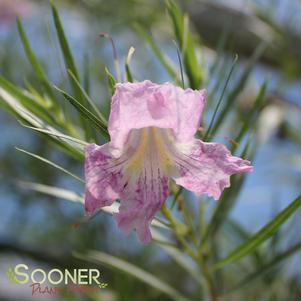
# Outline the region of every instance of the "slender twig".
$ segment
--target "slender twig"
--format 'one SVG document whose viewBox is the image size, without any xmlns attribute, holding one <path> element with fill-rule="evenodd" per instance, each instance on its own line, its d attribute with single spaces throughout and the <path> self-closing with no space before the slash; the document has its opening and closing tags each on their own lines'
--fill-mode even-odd
<svg viewBox="0 0 301 301">
<path fill-rule="evenodd" d="M 183 210 L 181 210 L 181 213 L 185 222 L 189 227 L 189 236 L 191 240 L 195 246 L 198 246 L 198 236 L 195 230 L 192 219 L 191 218 L 189 212 L 187 212 L 187 209 L 185 205 L 185 202 L 183 202 Z"/>
<path fill-rule="evenodd" d="M 120 67 L 120 65 L 118 57 L 117 52 L 114 41 L 110 34 L 103 32 L 98 35 L 101 37 L 107 38 L 110 42 L 112 46 L 112 48 L 114 63 L 117 77 L 117 81 L 120 82 L 122 81 Z"/>
<path fill-rule="evenodd" d="M 183 187 L 180 187 L 176 193 L 174 197 L 173 203 L 172 204 L 170 208 L 171 211 L 174 207 L 177 201 L 183 190 Z"/>
<path fill-rule="evenodd" d="M 163 205 L 161 209 L 161 212 L 170 223 L 174 231 L 177 238 L 184 248 L 185 252 L 192 258 L 196 261 L 198 261 L 198 256 L 185 239 L 183 235 L 178 231 L 178 227 L 177 222 L 172 216 L 171 213 L 165 205 Z"/>
<path fill-rule="evenodd" d="M 203 254 L 201 254 L 200 259 L 202 259 L 198 262 L 200 262 L 200 266 L 204 274 L 204 277 L 207 283 L 208 289 L 210 295 L 211 301 L 220 301 L 220 299 L 218 297 L 213 279 L 208 264 L 207 259 L 207 255 Z"/>
<path fill-rule="evenodd" d="M 195 250 L 193 250 L 186 240 L 182 233 L 179 232 L 177 222 L 173 217 L 168 209 L 164 204 L 161 210 L 162 213 L 169 222 L 174 230 L 176 236 L 179 241 L 183 247 L 185 252 L 197 263 L 203 272 L 203 275 L 207 285 L 209 294 L 211 299 L 211 301 L 219 301 L 215 287 L 207 261 L 207 255 L 205 252 L 201 252 L 198 254 L 196 254 Z"/>
</svg>

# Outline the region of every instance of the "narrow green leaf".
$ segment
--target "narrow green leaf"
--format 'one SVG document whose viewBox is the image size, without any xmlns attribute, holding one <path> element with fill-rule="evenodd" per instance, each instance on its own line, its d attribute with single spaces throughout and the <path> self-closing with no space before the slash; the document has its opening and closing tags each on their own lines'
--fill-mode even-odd
<svg viewBox="0 0 301 301">
<path fill-rule="evenodd" d="M 221 61 L 221 62 L 217 67 L 216 73 L 211 75 L 209 80 L 214 81 L 214 85 L 213 86 L 210 90 L 208 94 L 208 98 L 206 108 L 205 107 L 206 110 L 210 109 L 214 106 L 216 106 L 216 101 L 214 101 L 218 98 L 217 95 L 220 92 L 223 81 L 224 83 L 225 75 L 229 72 L 226 70 L 230 70 L 233 61 L 231 62 L 230 63 L 230 58 L 226 55 Z"/>
<path fill-rule="evenodd" d="M 240 224 L 232 219 L 229 219 L 226 224 L 226 225 L 229 229 L 229 231 L 232 238 L 234 236 L 239 239 L 240 242 L 243 241 L 247 240 L 251 236 L 249 232 Z M 261 266 L 264 260 L 260 251 L 260 250 L 257 249 L 252 252 L 252 257 L 254 264 L 254 266 Z"/>
<path fill-rule="evenodd" d="M 83 68 L 84 72 L 83 81 L 83 89 L 81 90 L 85 91 L 85 94 L 89 95 L 90 91 L 90 72 L 90 67 L 91 69 L 89 55 L 85 55 L 84 57 Z M 77 82 L 79 83 L 78 80 Z M 75 78 L 75 75 L 74 76 Z"/>
<path fill-rule="evenodd" d="M 65 189 L 53 186 L 46 185 L 38 183 L 29 182 L 23 181 L 19 181 L 18 179 L 17 183 L 20 187 L 42 193 L 43 194 L 49 195 L 57 198 L 79 203 L 83 204 L 83 197 L 80 195 L 72 191 Z"/>
<path fill-rule="evenodd" d="M 74 202 L 84 203 L 84 200 L 83 196 L 76 193 L 70 190 L 57 187 L 53 186 L 46 185 L 38 183 L 29 182 L 23 181 L 19 181 L 18 179 L 17 183 L 21 186 L 25 188 L 29 189 L 45 194 L 55 197 Z M 106 213 L 112 214 L 117 211 L 118 211 L 119 203 L 115 201 L 112 205 L 101 208 L 100 210 Z M 151 222 L 151 226 L 163 229 L 169 229 L 163 224 L 156 219 Z M 161 238 L 163 241 L 162 235 L 157 235 L 158 232 L 153 232 L 154 231 L 153 227 L 152 229 L 153 237 Z"/>
<path fill-rule="evenodd" d="M 24 120 L 12 106 L 8 103 L 7 102 L 5 98 L 6 95 L 2 93 L 6 91 L 3 91 L 2 89 L 2 92 L 0 87 L 0 107 L 15 118 L 15 119 L 22 118 L 20 119 Z M 8 95 L 10 96 L 11 95 L 7 94 Z"/>
<path fill-rule="evenodd" d="M 95 127 L 99 129 L 106 138 L 109 138 L 108 132 L 106 127 L 100 119 L 95 115 L 91 112 L 79 102 L 74 98 L 68 94 L 57 87 L 55 87 L 64 97 L 67 101 L 68 101 L 77 109 L 80 114 L 92 123 Z"/>
<path fill-rule="evenodd" d="M 231 177 L 230 182 L 231 189 L 225 190 L 220 198 L 211 218 L 208 227 L 207 227 L 202 240 L 203 245 L 208 239 L 210 237 L 214 236 L 224 221 L 227 214 L 233 206 L 233 205 L 242 185 L 244 182 L 244 177 L 240 175 L 235 175 Z"/>
<path fill-rule="evenodd" d="M 24 79 L 25 86 L 32 98 L 42 107 L 48 110 L 52 109 L 53 103 L 49 98 L 48 96 L 45 97 L 41 95 L 39 91 L 31 85 L 32 84 L 28 82 L 27 79 Z M 58 110 L 57 110 L 56 114 L 60 114 L 62 113 Z M 63 115 L 58 115 L 59 119 L 61 119 L 61 116 Z"/>
<path fill-rule="evenodd" d="M 53 18 L 60 46 L 64 59 L 66 70 L 71 70 L 72 74 L 74 74 L 75 78 L 80 82 L 80 77 L 75 63 L 66 37 L 64 31 L 58 12 L 53 1 L 53 0 L 50 1 L 51 5 Z M 81 90 L 75 82 L 73 78 L 68 73 L 73 93 L 77 100 L 78 98 L 78 102 L 84 105 L 86 104 L 83 98 Z M 80 120 L 86 139 L 89 140 L 93 139 L 93 133 L 89 127 L 87 120 L 80 115 Z"/>
<path fill-rule="evenodd" d="M 75 76 L 72 72 L 71 70 L 68 70 L 69 75 L 71 76 L 77 86 L 81 91 L 86 101 L 91 107 L 97 115 L 99 119 L 100 119 L 104 126 L 107 126 L 107 122 L 105 118 L 98 109 L 94 102 L 86 92 L 79 82 Z"/>
<path fill-rule="evenodd" d="M 130 62 L 135 50 L 135 48 L 134 47 L 130 47 L 125 63 L 126 78 L 128 82 L 132 82 L 134 81 L 133 78 L 129 65 L 130 65 Z"/>
<path fill-rule="evenodd" d="M 236 55 L 234 59 L 229 73 L 224 86 L 220 97 L 216 107 L 215 109 L 209 125 L 207 130 L 204 136 L 203 140 L 206 141 L 208 137 L 210 134 L 211 129 L 214 123 L 216 115 L 222 101 L 227 87 L 233 72 L 238 59 L 238 55 Z"/>
<path fill-rule="evenodd" d="M 204 285 L 202 276 L 199 272 L 197 267 L 195 266 L 195 262 L 191 261 L 189 257 L 185 256 L 185 253 L 181 252 L 178 248 L 169 244 L 169 240 L 164 236 L 161 233 L 161 231 L 159 231 L 153 227 L 152 226 L 151 231 L 152 235 L 155 242 L 159 244 L 162 249 L 181 267 L 200 285 Z M 162 242 L 164 243 L 158 243 L 160 242 L 158 241 Z"/>
<path fill-rule="evenodd" d="M 38 128 L 26 125 L 21 122 L 20 123 L 23 127 L 31 129 L 38 132 L 45 133 L 45 134 L 59 138 L 65 139 L 76 143 L 81 145 L 84 146 L 88 145 L 88 143 L 79 139 L 72 137 L 68 135 L 63 134 L 57 131 L 54 131 L 50 129 L 46 129 Z"/>
<path fill-rule="evenodd" d="M 233 108 L 232 104 L 236 99 L 240 92 L 242 91 L 246 84 L 253 69 L 253 68 L 258 60 L 267 48 L 267 44 L 264 42 L 258 46 L 255 50 L 253 54 L 247 64 L 241 76 L 227 97 L 225 104 L 222 110 L 218 116 L 217 120 L 213 127 L 211 131 L 211 136 L 215 135 L 218 130 L 223 123 L 227 115 Z"/>
<path fill-rule="evenodd" d="M 149 33 L 146 32 L 140 25 L 136 24 L 135 23 L 134 27 L 138 33 L 149 46 L 159 61 L 171 77 L 173 79 L 177 82 L 179 82 L 177 73 L 174 68 L 165 55 L 160 49 L 155 42 Z"/>
<path fill-rule="evenodd" d="M 63 55 L 66 67 L 66 69 L 70 69 L 77 79 L 79 80 L 79 76 L 69 45 L 66 37 L 64 31 L 58 12 L 53 1 L 50 1 L 51 5 L 53 18 L 57 34 L 60 44 L 60 45 Z M 77 92 L 77 89 L 75 85 L 74 88 Z"/>
<path fill-rule="evenodd" d="M 128 64 L 126 64 L 125 67 L 126 73 L 126 77 L 127 81 L 132 83 L 133 81 L 132 73 L 131 72 L 130 68 Z"/>
<path fill-rule="evenodd" d="M 167 6 L 168 12 L 173 22 L 174 29 L 177 41 L 180 47 L 183 56 L 183 60 L 186 73 L 189 80 L 190 86 L 193 89 L 199 89 L 203 82 L 203 78 L 202 69 L 198 62 L 195 49 L 195 45 L 191 34 L 188 27 L 188 17 L 186 16 L 184 17 L 179 9 L 173 1 L 167 0 Z"/>
<path fill-rule="evenodd" d="M 244 119 L 244 122 L 237 136 L 234 140 L 237 143 L 233 144 L 232 143 L 231 152 L 233 153 L 235 152 L 241 140 L 244 136 L 246 132 L 252 128 L 255 124 L 255 116 L 257 112 L 258 114 L 262 104 L 265 96 L 267 84 L 266 80 L 262 85 L 256 98 L 254 104 L 252 108 L 248 114 Z"/>
<path fill-rule="evenodd" d="M 85 183 L 85 181 L 79 177 L 70 172 L 64 168 L 49 160 L 38 155 L 32 153 L 20 148 L 16 147 L 16 151 L 17 150 L 26 154 L 37 159 L 50 165 L 65 173 L 83 183 Z"/>
<path fill-rule="evenodd" d="M 184 74 L 183 70 L 183 66 L 181 58 L 180 50 L 176 42 L 174 41 L 176 48 L 177 55 L 180 68 L 181 80 L 182 84 L 182 88 L 185 89 Z"/>
<path fill-rule="evenodd" d="M 6 93 L 12 97 L 20 103 L 35 115 L 46 121 L 48 123 L 53 125 L 57 122 L 54 118 L 44 106 L 40 106 L 42 105 L 34 99 L 36 98 L 32 97 L 32 98 L 27 95 L 24 94 L 22 90 L 11 83 L 9 82 L 1 76 L 0 77 L 0 89 L 1 87 L 3 89 L 3 93 Z M 8 100 L 7 96 L 2 98 L 4 98 Z"/>
<path fill-rule="evenodd" d="M 116 81 L 114 77 L 106 67 L 105 70 L 107 77 L 110 90 L 112 96 L 115 92 L 115 89 Z"/>
<path fill-rule="evenodd" d="M 297 252 L 300 251 L 301 247 L 301 242 L 298 242 L 286 250 L 276 255 L 273 259 L 268 262 L 264 264 L 257 270 L 253 272 L 245 277 L 238 283 L 232 288 L 231 288 L 222 295 L 227 294 L 228 294 L 240 289 L 246 285 L 247 285 L 253 281 L 266 274 L 267 272 L 276 267 L 282 262 L 288 259 Z"/>
<path fill-rule="evenodd" d="M 234 250 L 227 256 L 223 259 L 215 264 L 215 268 L 219 269 L 226 265 L 238 260 L 253 251 L 262 243 L 272 236 L 283 223 L 301 206 L 301 195 L 297 198 L 288 206 L 282 211 L 271 221 L 265 226 L 241 245 Z"/>
<path fill-rule="evenodd" d="M 4 108 L 18 120 L 22 122 L 37 128 L 46 128 L 51 131 L 59 134 L 60 132 L 52 127 L 46 120 L 42 120 L 43 116 L 41 118 L 37 116 L 31 112 L 13 95 L 1 88 L 1 83 L 0 85 L 0 99 L 2 100 L 0 103 Z M 83 159 L 83 155 L 82 150 L 77 147 L 71 144 L 53 137 L 48 137 L 49 142 L 52 142 L 62 150 L 66 152 L 70 155 L 76 159 L 81 160 Z"/>
<path fill-rule="evenodd" d="M 178 301 L 186 301 L 190 300 L 185 297 L 179 292 L 161 279 L 138 267 L 132 264 L 121 259 L 102 252 L 96 251 L 89 251 L 84 254 L 77 253 L 79 252 L 74 252 L 74 257 L 87 261 L 104 264 L 110 267 L 118 270 L 134 277 L 168 296 L 173 300 Z"/>
<path fill-rule="evenodd" d="M 46 92 L 51 98 L 53 100 L 57 100 L 54 96 L 53 91 L 46 75 L 36 56 L 31 47 L 27 37 L 21 21 L 18 17 L 17 20 L 17 24 L 20 37 L 27 57 L 33 68 L 38 78 L 42 84 Z"/>
</svg>

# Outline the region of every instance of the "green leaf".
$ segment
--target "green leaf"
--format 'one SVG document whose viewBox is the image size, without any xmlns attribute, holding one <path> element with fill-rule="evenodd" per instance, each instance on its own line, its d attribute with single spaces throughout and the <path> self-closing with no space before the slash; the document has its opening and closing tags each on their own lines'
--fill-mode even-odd
<svg viewBox="0 0 301 301">
<path fill-rule="evenodd" d="M 240 142 L 244 136 L 247 131 L 253 128 L 256 123 L 255 120 L 256 113 L 258 113 L 263 103 L 265 96 L 267 84 L 266 80 L 262 85 L 256 98 L 253 107 L 244 119 L 244 122 L 237 136 L 234 140 L 237 143 L 233 144 L 232 143 L 231 152 L 233 153 L 235 152 Z"/>
<path fill-rule="evenodd" d="M 32 49 L 28 40 L 21 21 L 18 17 L 17 20 L 17 24 L 20 37 L 27 57 L 33 68 L 37 76 L 44 88 L 46 92 L 51 98 L 53 100 L 57 100 L 54 96 L 53 91 L 46 75 L 35 54 Z"/>
<path fill-rule="evenodd" d="M 83 78 L 83 91 L 85 91 L 85 94 L 89 95 L 90 91 L 91 80 L 90 79 L 90 67 L 91 69 L 89 55 L 86 54 L 84 57 L 83 68 L 84 75 Z"/>
<path fill-rule="evenodd" d="M 218 130 L 223 123 L 228 114 L 232 109 L 233 111 L 233 103 L 236 99 L 240 92 L 242 91 L 246 84 L 253 69 L 253 68 L 258 60 L 267 48 L 267 44 L 264 42 L 258 46 L 255 50 L 252 56 L 249 60 L 241 76 L 227 97 L 225 104 L 222 110 L 218 116 L 217 120 L 213 127 L 211 131 L 211 136 L 215 135 Z"/>
<path fill-rule="evenodd" d="M 233 236 L 239 240 L 240 242 L 245 241 L 251 236 L 249 232 L 241 225 L 237 222 L 231 219 L 229 219 L 225 226 L 230 229 L 229 230 L 231 237 L 233 237 Z M 254 266 L 260 266 L 263 262 L 264 261 L 261 253 L 260 250 L 257 249 L 252 252 L 252 257 L 254 264 Z"/>
<path fill-rule="evenodd" d="M 64 31 L 58 12 L 55 6 L 53 0 L 50 1 L 51 5 L 53 18 L 60 46 L 64 59 L 66 70 L 70 70 L 77 80 L 80 82 L 80 77 L 76 66 L 66 37 Z M 86 105 L 81 90 L 76 83 L 72 77 L 69 72 L 69 77 L 74 96 L 81 104 Z M 87 140 L 94 138 L 91 129 L 87 123 L 87 120 L 80 115 L 80 121 Z"/>
<path fill-rule="evenodd" d="M 169 240 L 162 235 L 158 230 L 153 227 L 152 226 L 151 231 L 153 239 L 169 256 L 173 258 L 175 262 L 185 270 L 191 276 L 192 276 L 197 283 L 202 285 L 203 283 L 202 275 L 198 272 L 198 270 L 193 261 L 192 260 L 191 262 L 189 257 L 185 256 L 185 253 L 181 252 L 178 248 L 169 244 Z"/>
<path fill-rule="evenodd" d="M 16 118 L 19 122 L 22 121 L 22 125 L 26 124 L 31 125 L 36 128 L 46 129 L 52 132 L 58 134 L 62 134 L 57 130 L 55 129 L 44 120 L 43 121 L 43 116 L 39 117 L 30 111 L 20 102 L 18 98 L 11 94 L 7 91 L 1 88 L 1 83 L 0 86 L 0 100 L 0 105 Z M 78 146 L 54 137 L 47 136 L 48 140 L 54 143 L 61 149 L 73 157 L 78 160 L 83 160 L 83 154 L 82 149 L 78 147 Z M 70 124 L 67 129 L 73 129 Z M 17 96 L 22 97 L 18 93 Z"/>
<path fill-rule="evenodd" d="M 86 92 L 79 82 L 75 76 L 72 72 L 71 70 L 68 70 L 69 75 L 70 75 L 79 89 L 81 90 L 82 94 L 86 101 L 94 111 L 103 124 L 104 127 L 108 126 L 107 125 L 107 121 L 103 115 L 101 113 L 96 106 L 94 102 Z"/>
<path fill-rule="evenodd" d="M 90 121 L 91 121 L 92 125 L 99 129 L 106 138 L 109 138 L 109 136 L 106 125 L 104 125 L 102 121 L 95 115 L 84 106 L 78 101 L 74 98 L 62 90 L 57 87 L 55 87 L 64 97 L 64 98 L 72 104 L 78 111 L 83 117 Z"/>
<path fill-rule="evenodd" d="M 142 269 L 132 264 L 121 259 L 102 252 L 96 251 L 89 251 L 84 254 L 77 253 L 79 252 L 74 252 L 74 257 L 87 261 L 103 264 L 132 276 L 170 297 L 172 300 L 179 301 L 190 301 L 179 292 L 161 279 Z"/>
<path fill-rule="evenodd" d="M 177 73 L 174 68 L 165 55 L 160 49 L 155 42 L 151 36 L 149 32 L 148 34 L 140 25 L 136 24 L 135 23 L 134 27 L 138 33 L 150 47 L 154 54 L 165 69 L 172 79 L 176 81 L 176 82 L 180 82 L 178 78 L 178 77 Z"/>
<path fill-rule="evenodd" d="M 42 193 L 43 194 L 49 195 L 57 198 L 79 203 L 83 204 L 84 202 L 83 197 L 80 195 L 72 191 L 65 189 L 53 186 L 46 185 L 38 183 L 29 182 L 23 181 L 19 181 L 18 179 L 17 183 L 20 187 Z"/>
<path fill-rule="evenodd" d="M 203 140 L 206 141 L 208 136 L 210 135 L 210 132 L 215 120 L 216 115 L 222 101 L 227 87 L 230 80 L 231 76 L 233 72 L 238 59 L 238 58 L 237 54 L 234 59 L 229 73 L 224 86 L 220 97 L 216 107 L 215 109 L 209 125 L 207 130 L 204 136 Z"/>
<path fill-rule="evenodd" d="M 25 188 L 29 189 L 45 194 L 55 197 L 74 202 L 84 203 L 84 199 L 83 196 L 76 193 L 70 190 L 53 186 L 46 185 L 38 183 L 29 182 L 23 181 L 19 181 L 18 179 L 17 183 L 21 186 Z M 118 211 L 119 203 L 115 201 L 112 205 L 101 208 L 100 210 L 106 213 L 113 214 L 113 213 Z M 156 219 L 155 219 L 151 222 L 151 226 L 163 229 L 168 229 L 165 225 Z M 158 236 L 157 232 L 153 232 L 153 228 L 152 231 L 154 238 L 158 238 L 160 237 L 163 241 L 162 235 Z"/>
<path fill-rule="evenodd" d="M 51 128 L 47 129 L 32 127 L 33 126 L 28 126 L 20 122 L 20 123 L 23 127 L 31 129 L 35 131 L 39 132 L 52 136 L 59 138 L 61 138 L 64 140 L 68 140 L 74 142 L 83 146 L 89 145 L 88 144 L 88 143 L 82 140 L 72 137 L 68 135 L 63 134 L 57 131 L 52 130 Z"/>
<path fill-rule="evenodd" d="M 114 77 L 107 68 L 105 68 L 105 72 L 107 76 L 109 86 L 111 94 L 112 96 L 115 92 L 115 89 L 116 81 Z"/>
<path fill-rule="evenodd" d="M 192 35 L 189 31 L 188 24 L 188 17 L 186 16 L 184 17 L 179 9 L 172 0 L 167 0 L 167 6 L 168 12 L 172 20 L 174 28 L 175 35 L 183 56 L 183 61 L 186 73 L 189 80 L 190 86 L 193 89 L 198 89 L 202 86 L 204 75 L 203 77 L 202 69 L 198 62 L 195 50 L 195 47 Z"/>
<path fill-rule="evenodd" d="M 276 255 L 273 259 L 268 262 L 264 264 L 257 270 L 246 276 L 233 287 L 228 290 L 225 294 L 232 293 L 232 292 L 242 288 L 258 278 L 263 276 L 264 275 L 272 269 L 276 267 L 282 262 L 288 259 L 297 252 L 300 251 L 301 247 L 301 242 L 298 242 L 286 250 Z"/>
<path fill-rule="evenodd" d="M 34 97 L 30 97 L 24 93 L 21 89 L 9 82 L 1 76 L 0 77 L 0 88 L 3 88 L 2 93 L 0 90 L 0 94 L 7 94 L 1 97 L 8 103 L 12 100 L 16 102 L 21 104 L 35 115 L 46 121 L 48 123 L 53 125 L 57 123 L 57 122 L 49 112 L 46 108 L 36 101 Z"/>
<path fill-rule="evenodd" d="M 128 82 L 133 82 L 133 78 L 129 65 L 133 54 L 135 50 L 133 47 L 130 47 L 125 63 L 126 78 Z"/>
<path fill-rule="evenodd" d="M 79 181 L 83 183 L 85 183 L 85 181 L 81 178 L 75 175 L 64 168 L 49 160 L 38 155 L 32 153 L 20 148 L 16 147 L 16 151 L 17 150 L 26 154 L 37 159 L 50 165 L 65 173 Z"/>
<path fill-rule="evenodd" d="M 272 236 L 283 223 L 301 206 L 301 195 L 297 198 L 288 206 L 282 211 L 271 221 L 265 226 L 241 245 L 234 250 L 227 256 L 223 259 L 215 264 L 214 267 L 217 269 L 224 267 L 226 265 L 236 261 L 253 251 L 262 243 Z"/>
<path fill-rule="evenodd" d="M 66 37 L 64 31 L 58 12 L 53 1 L 50 1 L 51 5 L 53 18 L 56 30 L 60 45 L 63 55 L 67 71 L 69 68 L 78 80 L 79 80 L 79 76 L 69 45 Z M 72 79 L 71 82 L 75 91 L 78 91 L 77 87 L 74 85 Z"/>
<path fill-rule="evenodd" d="M 214 211 L 207 228 L 202 239 L 202 245 L 209 239 L 207 238 L 214 236 L 222 224 L 225 220 L 227 214 L 232 207 L 243 183 L 244 183 L 244 177 L 240 175 L 233 175 L 230 180 L 230 188 L 224 191 Z"/>
</svg>

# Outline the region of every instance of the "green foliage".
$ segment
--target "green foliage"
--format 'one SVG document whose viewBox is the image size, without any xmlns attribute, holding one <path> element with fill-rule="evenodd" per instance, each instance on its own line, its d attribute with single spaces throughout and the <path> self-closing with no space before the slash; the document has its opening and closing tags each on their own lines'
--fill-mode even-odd
<svg viewBox="0 0 301 301">
<path fill-rule="evenodd" d="M 63 172 L 77 180 L 83 183 L 85 183 L 84 180 L 77 176 L 72 173 L 64 168 L 53 162 L 47 159 L 40 156 L 24 150 L 20 148 L 16 147 L 16 151 L 17 150 L 26 154 L 33 157 L 34 158 L 46 163 Z"/>
<path fill-rule="evenodd" d="M 189 82 L 192 89 L 198 89 L 201 87 L 204 80 L 204 76 L 202 72 L 202 69 L 198 62 L 196 55 L 196 51 L 194 41 L 192 35 L 189 30 L 188 25 L 188 20 L 187 16 L 183 16 L 181 12 L 178 8 L 173 1 L 167 1 L 167 6 L 168 12 L 172 20 L 173 25 L 176 38 L 183 56 L 184 65 Z"/>
<path fill-rule="evenodd" d="M 134 27 L 136 30 L 144 40 L 150 47 L 153 53 L 159 61 L 170 76 L 173 80 L 177 81 L 178 77 L 177 73 L 174 68 L 171 64 L 168 59 L 158 46 L 149 33 L 138 24 L 135 24 Z"/>
<path fill-rule="evenodd" d="M 108 69 L 106 67 L 105 70 L 107 77 L 108 83 L 110 90 L 110 94 L 113 95 L 115 91 L 116 80 L 115 79 Z"/>
<path fill-rule="evenodd" d="M 71 103 L 78 111 L 80 115 L 84 118 L 85 118 L 91 122 L 91 124 L 101 131 L 106 138 L 108 138 L 108 134 L 106 126 L 103 121 L 90 111 L 77 100 L 73 97 L 71 96 L 67 93 L 56 87 L 57 90 L 63 95 L 65 99 Z"/>
<path fill-rule="evenodd" d="M 102 252 L 96 251 L 89 251 L 88 254 L 79 254 L 75 253 L 75 256 L 82 259 L 107 265 L 115 269 L 123 272 L 127 274 L 131 275 L 136 278 L 157 290 L 169 296 L 176 301 L 187 301 L 189 300 L 178 292 L 178 291 L 171 287 L 161 279 L 151 274 L 132 264 L 121 259 Z"/>
<path fill-rule="evenodd" d="M 211 129 L 214 123 L 217 112 L 220 106 L 222 101 L 227 87 L 230 79 L 232 75 L 235 65 L 238 59 L 238 58 L 237 54 L 234 59 L 228 76 L 225 82 L 225 84 L 222 91 L 221 95 L 217 104 L 210 122 L 207 130 L 204 136 L 204 140 L 205 142 L 210 134 Z"/>
<path fill-rule="evenodd" d="M 56 100 L 46 74 L 39 62 L 35 54 L 32 49 L 28 40 L 21 21 L 18 17 L 17 19 L 17 24 L 19 33 L 24 49 L 24 50 L 29 61 L 39 80 L 43 86 L 49 97 L 54 101 Z"/>
<path fill-rule="evenodd" d="M 261 244 L 271 237 L 286 220 L 301 206 L 301 196 L 300 196 L 291 203 L 291 204 L 282 211 L 270 222 L 255 234 L 252 236 L 236 249 L 231 252 L 228 256 L 219 262 L 215 266 L 216 268 L 220 268 L 230 263 L 234 262 L 244 256 L 253 251 Z"/>
</svg>

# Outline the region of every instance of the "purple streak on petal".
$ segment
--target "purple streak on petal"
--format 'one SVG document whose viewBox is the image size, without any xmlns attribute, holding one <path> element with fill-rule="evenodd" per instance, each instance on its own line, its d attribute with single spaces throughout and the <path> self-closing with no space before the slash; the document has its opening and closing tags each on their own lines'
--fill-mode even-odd
<svg viewBox="0 0 301 301">
<path fill-rule="evenodd" d="M 127 147 L 119 158 L 114 158 L 110 153 L 110 145 L 106 144 L 102 146 L 98 146 L 94 144 L 87 146 L 86 153 L 85 173 L 86 183 L 85 206 L 87 214 L 92 213 L 95 209 L 111 205 L 115 199 L 119 198 L 121 203 L 119 211 L 113 215 L 117 221 L 118 225 L 125 233 L 129 233 L 131 230 L 136 229 L 139 241 L 143 243 L 149 243 L 151 239 L 150 224 L 154 217 L 161 207 L 168 195 L 168 177 L 161 172 L 160 162 L 156 148 L 154 137 L 153 129 L 146 129 L 142 131 L 138 130 L 132 131 L 128 140 Z M 137 162 L 137 155 L 139 159 Z"/>
<path fill-rule="evenodd" d="M 113 165 L 112 164 L 112 158 L 108 151 L 108 143 L 102 146 L 98 146 L 95 144 L 91 144 L 86 147 L 85 152 L 86 157 L 85 164 L 85 177 L 86 181 L 85 202 L 85 210 L 87 214 L 91 214 L 94 210 L 102 207 L 111 205 L 115 199 L 119 198 L 118 191 L 120 183 L 120 170 Z"/>
<path fill-rule="evenodd" d="M 127 234 L 133 229 L 136 229 L 138 238 L 141 243 L 146 244 L 150 242 L 151 240 L 150 224 L 156 214 L 160 209 L 168 195 L 168 178 L 164 176 L 160 177 L 160 169 L 153 173 L 152 170 L 144 169 L 138 176 L 137 180 L 131 180 L 121 193 L 120 196 L 122 200 L 121 204 L 119 208 L 119 213 L 115 213 L 114 216 L 120 228 Z"/>
</svg>

